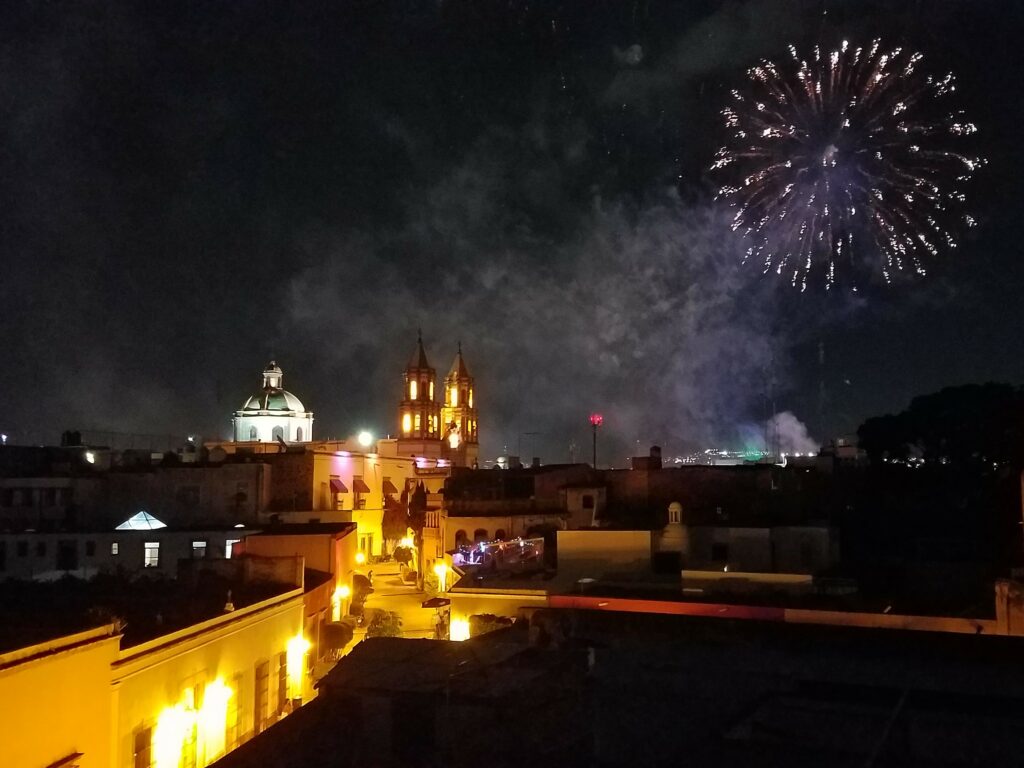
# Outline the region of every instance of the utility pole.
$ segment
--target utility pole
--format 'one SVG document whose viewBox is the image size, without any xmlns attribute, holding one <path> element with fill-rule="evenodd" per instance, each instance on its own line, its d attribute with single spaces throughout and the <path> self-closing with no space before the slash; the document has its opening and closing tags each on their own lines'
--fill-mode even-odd
<svg viewBox="0 0 1024 768">
<path fill-rule="evenodd" d="M 589 420 L 592 426 L 593 468 L 597 469 L 597 439 L 598 429 L 603 423 L 603 416 L 599 413 L 595 412 L 590 414 Z"/>
</svg>

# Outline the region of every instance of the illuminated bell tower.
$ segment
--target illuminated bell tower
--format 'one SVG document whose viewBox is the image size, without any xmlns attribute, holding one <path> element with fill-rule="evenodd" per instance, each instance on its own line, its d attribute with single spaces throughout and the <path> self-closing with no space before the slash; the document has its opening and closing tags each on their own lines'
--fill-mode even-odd
<svg viewBox="0 0 1024 768">
<path fill-rule="evenodd" d="M 474 380 L 467 370 L 462 354 L 460 342 L 457 354 L 444 382 L 444 404 L 441 409 L 443 451 L 456 465 L 472 466 L 476 463 L 478 455 L 478 429 L 477 412 L 474 401 Z"/>
<path fill-rule="evenodd" d="M 439 404 L 435 398 L 435 386 L 436 372 L 428 363 L 420 332 L 416 349 L 404 373 L 403 392 L 398 415 L 399 452 L 403 455 L 430 456 L 437 457 L 440 453 L 440 439 L 442 432 Z"/>
</svg>

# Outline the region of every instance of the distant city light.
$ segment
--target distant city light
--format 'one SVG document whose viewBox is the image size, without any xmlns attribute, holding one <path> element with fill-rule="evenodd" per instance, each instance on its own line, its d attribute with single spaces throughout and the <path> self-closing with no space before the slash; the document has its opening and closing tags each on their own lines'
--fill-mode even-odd
<svg viewBox="0 0 1024 768">
<path fill-rule="evenodd" d="M 372 434 L 368 431 L 364 430 L 358 433 L 357 440 L 360 446 L 364 448 L 370 447 L 373 443 L 374 439 Z"/>
<path fill-rule="evenodd" d="M 86 451 L 84 455 L 85 461 L 90 464 L 95 464 L 96 460 L 95 452 L 91 451 Z"/>
</svg>

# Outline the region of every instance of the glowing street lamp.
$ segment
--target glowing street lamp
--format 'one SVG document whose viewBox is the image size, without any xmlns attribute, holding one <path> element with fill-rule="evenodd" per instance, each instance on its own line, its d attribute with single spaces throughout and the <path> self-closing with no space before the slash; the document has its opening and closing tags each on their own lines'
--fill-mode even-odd
<svg viewBox="0 0 1024 768">
<path fill-rule="evenodd" d="M 366 430 L 361 430 L 357 436 L 357 441 L 362 448 L 369 448 L 373 443 L 373 434 Z"/>
<path fill-rule="evenodd" d="M 597 437 L 598 429 L 603 423 L 603 415 L 596 412 L 590 414 L 589 420 L 592 426 L 593 433 L 592 437 L 593 443 L 593 468 L 597 469 Z"/>
<path fill-rule="evenodd" d="M 437 575 L 439 584 L 439 592 L 446 592 L 446 576 L 449 569 L 445 563 L 441 562 L 434 565 L 433 571 Z"/>
<path fill-rule="evenodd" d="M 366 555 L 360 551 L 355 553 L 355 561 L 357 565 L 361 565 L 365 564 L 366 560 Z"/>
</svg>

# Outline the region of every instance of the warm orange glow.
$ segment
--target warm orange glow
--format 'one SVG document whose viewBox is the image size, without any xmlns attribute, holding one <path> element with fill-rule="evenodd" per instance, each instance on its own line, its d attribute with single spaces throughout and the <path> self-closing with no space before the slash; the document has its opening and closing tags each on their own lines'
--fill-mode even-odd
<svg viewBox="0 0 1024 768">
<path fill-rule="evenodd" d="M 468 406 L 469 408 L 473 408 L 473 390 L 474 389 L 470 388 L 468 394 Z"/>
<path fill-rule="evenodd" d="M 303 693 L 303 683 L 306 654 L 311 646 L 309 641 L 299 634 L 288 641 L 286 650 L 287 666 L 287 681 L 289 698 L 301 698 Z"/>
<path fill-rule="evenodd" d="M 194 726 L 194 716 L 181 704 L 164 709 L 157 718 L 157 722 L 152 734 L 152 761 L 153 768 L 179 768 L 186 739 Z"/>
<path fill-rule="evenodd" d="M 470 635 L 468 620 L 452 618 L 450 622 L 449 631 L 449 639 L 453 641 L 464 641 L 469 639 Z"/>
<path fill-rule="evenodd" d="M 366 555 L 362 552 L 357 552 L 355 555 L 355 560 L 356 564 L 360 565 L 365 564 L 366 560 Z"/>
<path fill-rule="evenodd" d="M 429 383 L 429 398 L 432 402 L 434 398 L 434 382 L 432 381 L 430 382 Z"/>
<path fill-rule="evenodd" d="M 332 621 L 337 622 L 341 621 L 342 616 L 343 602 L 349 598 L 351 594 L 351 590 L 349 586 L 344 584 L 336 587 L 332 595 Z"/>
<path fill-rule="evenodd" d="M 451 448 L 453 449 L 458 448 L 461 442 L 461 438 L 459 433 L 457 430 L 453 430 L 449 435 L 448 439 Z"/>
<path fill-rule="evenodd" d="M 450 389 L 450 403 L 453 407 L 458 405 L 458 390 L 457 386 L 452 386 Z"/>
<path fill-rule="evenodd" d="M 410 380 L 409 384 L 410 400 L 417 400 L 418 390 L 418 384 L 416 380 Z"/>
<path fill-rule="evenodd" d="M 224 754 L 228 703 L 234 692 L 219 678 L 207 684 L 204 690 L 202 706 L 198 713 L 199 736 L 202 746 L 201 762 L 206 765 Z"/>
<path fill-rule="evenodd" d="M 438 579 L 438 587 L 440 592 L 446 591 L 446 578 L 448 570 L 448 566 L 444 562 L 440 562 L 434 565 L 433 570 Z"/>
<path fill-rule="evenodd" d="M 402 429 L 403 433 L 407 434 L 411 432 L 412 428 L 412 418 L 409 413 L 405 413 L 402 417 Z"/>
</svg>

